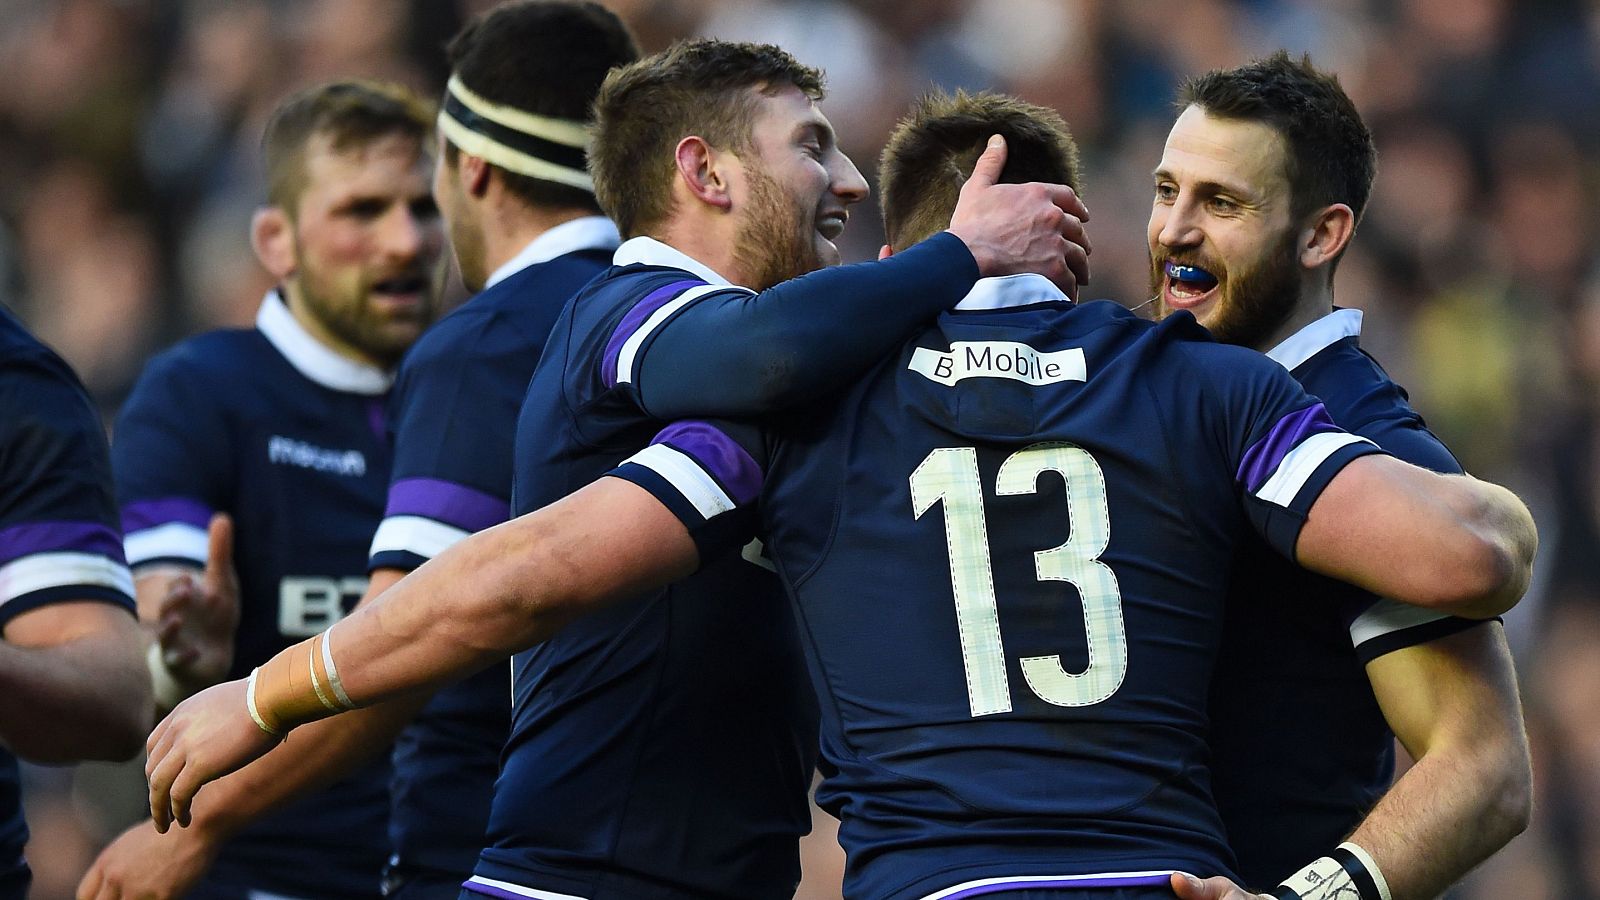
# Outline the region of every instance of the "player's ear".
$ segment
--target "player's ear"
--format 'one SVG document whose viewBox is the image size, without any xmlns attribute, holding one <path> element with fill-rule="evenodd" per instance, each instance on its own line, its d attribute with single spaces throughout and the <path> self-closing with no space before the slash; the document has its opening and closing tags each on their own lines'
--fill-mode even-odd
<svg viewBox="0 0 1600 900">
<path fill-rule="evenodd" d="M 260 207 L 254 214 L 251 224 L 251 245 L 262 265 L 279 281 L 289 278 L 295 271 L 293 225 L 285 211 L 277 206 Z"/>
<path fill-rule="evenodd" d="M 701 137 L 692 135 L 681 139 L 674 152 L 679 184 L 693 198 L 713 207 L 725 210 L 731 207 L 732 203 L 730 188 L 725 169 L 731 154 L 721 154 Z"/>
<path fill-rule="evenodd" d="M 460 153 L 458 159 L 457 176 L 465 192 L 475 198 L 482 198 L 487 191 L 490 172 L 488 163 L 481 157 Z"/>
<path fill-rule="evenodd" d="M 894 252 L 892 246 L 888 244 L 881 245 L 877 258 L 880 261 L 888 258 L 893 255 Z"/>
<path fill-rule="evenodd" d="M 1308 269 L 1315 269 L 1327 265 L 1339 256 L 1352 238 L 1355 225 L 1355 215 L 1347 204 L 1337 203 L 1321 209 L 1312 216 L 1303 232 L 1300 245 L 1299 260 L 1302 266 Z"/>
</svg>

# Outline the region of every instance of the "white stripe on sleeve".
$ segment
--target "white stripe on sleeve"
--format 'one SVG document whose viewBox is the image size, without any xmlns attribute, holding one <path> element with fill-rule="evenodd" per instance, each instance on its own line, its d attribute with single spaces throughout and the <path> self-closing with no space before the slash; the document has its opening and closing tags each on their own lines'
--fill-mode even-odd
<svg viewBox="0 0 1600 900">
<path fill-rule="evenodd" d="M 1352 646 L 1359 647 L 1367 642 L 1386 635 L 1447 618 L 1444 613 L 1405 604 L 1385 598 L 1381 598 L 1352 622 L 1349 628 Z"/>
<path fill-rule="evenodd" d="M 384 518 L 375 533 L 369 553 L 369 558 L 383 552 L 409 552 L 430 560 L 469 535 L 468 531 L 421 516 L 400 515 Z"/>
<path fill-rule="evenodd" d="M 134 590 L 133 580 L 127 565 L 98 554 L 63 551 L 31 554 L 17 559 L 0 568 L 0 604 L 26 594 L 50 588 L 79 585 L 103 587 L 121 591 L 132 597 Z"/>
<path fill-rule="evenodd" d="M 725 285 L 702 285 L 687 290 L 655 311 L 635 332 L 626 339 L 619 353 L 616 383 L 632 383 L 634 379 L 633 367 L 638 353 L 647 338 L 680 309 L 707 294 L 718 291 L 743 290 Z"/>
<path fill-rule="evenodd" d="M 716 481 L 691 457 L 665 444 L 653 444 L 624 461 L 645 466 L 663 477 L 708 520 L 719 514 L 735 509 L 736 505 Z"/>
<path fill-rule="evenodd" d="M 1290 507 L 1308 480 L 1320 465 L 1339 449 L 1354 443 L 1372 443 L 1359 436 L 1343 432 L 1320 432 L 1302 441 L 1282 459 L 1273 474 L 1254 494 L 1261 499 L 1286 508 Z"/>
<path fill-rule="evenodd" d="M 170 522 L 165 524 L 128 533 L 124 540 L 124 549 L 129 565 L 136 566 L 153 559 L 162 558 L 177 558 L 194 561 L 198 566 L 204 566 L 208 558 L 209 546 L 207 530 L 184 522 Z"/>
</svg>

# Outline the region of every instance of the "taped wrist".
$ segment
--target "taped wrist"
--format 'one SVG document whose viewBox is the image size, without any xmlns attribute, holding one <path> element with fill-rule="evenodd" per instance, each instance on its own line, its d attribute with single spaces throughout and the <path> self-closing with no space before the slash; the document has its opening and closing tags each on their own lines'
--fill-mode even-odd
<svg viewBox="0 0 1600 900">
<path fill-rule="evenodd" d="M 1285 880 L 1271 894 L 1278 900 L 1351 900 L 1359 896 L 1360 900 L 1392 900 L 1388 886 L 1372 857 L 1355 843 L 1345 842 L 1336 847 L 1329 855 L 1318 859 Z"/>
<path fill-rule="evenodd" d="M 150 643 L 146 655 L 146 664 L 151 678 L 154 698 L 163 709 L 171 710 L 189 696 L 189 692 L 173 675 L 166 663 L 163 650 L 158 641 Z"/>
<path fill-rule="evenodd" d="M 334 663 L 326 631 L 286 649 L 252 671 L 247 686 L 247 706 L 252 719 L 266 734 L 278 736 L 295 727 L 337 713 L 357 708 L 345 692 Z"/>
</svg>

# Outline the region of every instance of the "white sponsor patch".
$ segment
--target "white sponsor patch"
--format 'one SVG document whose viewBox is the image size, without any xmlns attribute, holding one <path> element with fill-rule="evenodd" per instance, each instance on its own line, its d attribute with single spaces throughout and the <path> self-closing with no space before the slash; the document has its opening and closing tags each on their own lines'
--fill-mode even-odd
<svg viewBox="0 0 1600 900">
<path fill-rule="evenodd" d="M 947 353 L 925 348 L 917 348 L 908 368 L 936 382 L 950 386 L 966 378 L 979 377 L 1005 378 L 1037 386 L 1069 381 L 1086 381 L 1085 357 L 1081 347 L 1042 353 L 1027 344 L 1004 341 L 954 342 Z"/>
<path fill-rule="evenodd" d="M 270 436 L 268 444 L 268 456 L 271 463 L 288 465 L 341 475 L 359 477 L 365 475 L 367 467 L 364 455 L 358 450 L 339 450 L 320 447 L 301 441 L 279 435 Z"/>
</svg>

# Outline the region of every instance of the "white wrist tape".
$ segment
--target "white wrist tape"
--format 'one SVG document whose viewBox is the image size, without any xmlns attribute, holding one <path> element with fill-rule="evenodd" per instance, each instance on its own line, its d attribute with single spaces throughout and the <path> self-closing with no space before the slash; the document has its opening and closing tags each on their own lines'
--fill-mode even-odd
<svg viewBox="0 0 1600 900">
<path fill-rule="evenodd" d="M 186 699 L 189 693 L 175 678 L 165 662 L 164 653 L 158 641 L 152 641 L 147 650 L 146 661 L 152 684 L 154 698 L 161 708 L 170 710 Z"/>
<path fill-rule="evenodd" d="M 1392 900 L 1387 884 L 1370 855 L 1354 843 L 1346 842 L 1337 847 L 1329 856 L 1322 857 L 1285 879 L 1272 894 L 1279 900 Z"/>
</svg>

